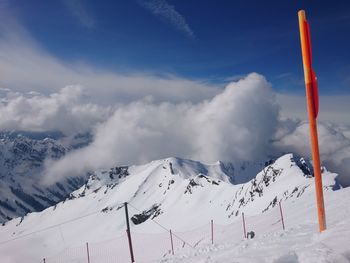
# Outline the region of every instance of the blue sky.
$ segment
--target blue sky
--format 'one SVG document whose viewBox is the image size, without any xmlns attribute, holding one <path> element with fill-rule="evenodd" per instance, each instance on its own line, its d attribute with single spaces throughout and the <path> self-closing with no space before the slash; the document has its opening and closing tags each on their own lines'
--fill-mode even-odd
<svg viewBox="0 0 350 263">
<path fill-rule="evenodd" d="M 0 130 L 60 131 L 69 137 L 78 133 L 93 132 L 95 140 L 82 152 L 77 152 L 57 166 L 59 170 L 110 167 L 116 160 L 126 164 L 140 163 L 167 156 L 178 156 L 206 161 L 227 160 L 255 160 L 292 151 L 303 156 L 310 156 L 305 94 L 297 15 L 299 8 L 305 8 L 310 25 L 313 43 L 313 65 L 319 80 L 320 110 L 318 120 L 321 157 L 329 169 L 348 175 L 350 155 L 350 78 L 349 47 L 350 33 L 350 4 L 345 2 L 305 1 L 234 1 L 144 0 L 110 1 L 74 0 L 0 0 Z M 81 163 L 94 166 L 82 168 Z"/>
<path fill-rule="evenodd" d="M 314 67 L 318 76 L 320 93 L 329 95 L 350 94 L 350 53 L 348 49 L 350 37 L 350 3 L 346 1 L 192 1 L 185 0 L 121 1 L 62 0 L 53 1 L 24 0 L 15 0 L 9 2 L 21 23 L 42 48 L 63 61 L 74 62 L 78 61 L 103 69 L 120 72 L 150 72 L 154 74 L 172 74 L 191 79 L 202 79 L 215 83 L 222 83 L 253 71 L 263 74 L 273 85 L 275 90 L 285 93 L 303 94 L 304 90 L 297 17 L 297 12 L 301 7 L 306 10 L 312 33 L 314 60 Z"/>
</svg>

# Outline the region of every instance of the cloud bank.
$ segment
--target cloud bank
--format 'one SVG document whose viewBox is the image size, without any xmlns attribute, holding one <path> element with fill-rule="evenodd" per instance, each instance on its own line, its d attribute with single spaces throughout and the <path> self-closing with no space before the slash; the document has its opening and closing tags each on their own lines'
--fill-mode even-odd
<svg viewBox="0 0 350 263">
<path fill-rule="evenodd" d="M 349 119 L 350 105 L 349 103 L 350 99 L 350 95 L 336 95 L 320 96 L 320 106 L 318 119 L 319 121 L 336 123 L 337 124 L 345 124 L 350 125 L 350 117 Z M 277 94 L 277 100 L 281 107 L 281 116 L 285 118 L 289 118 L 305 120 L 307 119 L 306 102 L 305 96 L 299 96 L 291 94 Z"/>
<path fill-rule="evenodd" d="M 239 162 L 243 160 L 262 160 L 270 156 L 277 156 L 288 151 L 311 158 L 309 139 L 308 122 L 281 118 L 279 105 L 276 101 L 276 95 L 264 77 L 254 73 L 228 85 L 221 93 L 210 99 L 197 102 L 169 102 L 156 100 L 149 96 L 129 102 L 105 105 L 90 102 L 85 88 L 78 85 L 67 86 L 59 91 L 46 95 L 36 92 L 13 92 L 9 89 L 0 89 L 0 130 L 18 130 L 37 131 L 58 130 L 68 135 L 89 131 L 93 133 L 95 139 L 89 146 L 69 153 L 66 157 L 56 162 L 48 160 L 46 164 L 45 183 L 51 183 L 65 176 L 80 174 L 95 169 L 109 167 L 114 165 L 143 163 L 151 160 L 172 156 L 179 156 L 209 162 L 220 160 Z M 319 122 L 319 135 L 321 158 L 325 166 L 341 175 L 340 179 L 343 184 L 350 185 L 350 127 L 346 125 L 338 125 L 327 122 Z"/>
<path fill-rule="evenodd" d="M 329 123 L 319 122 L 318 125 L 318 133 L 321 159 L 322 165 L 326 166 L 329 170 L 336 172 L 340 174 L 340 182 L 346 185 L 350 185 L 350 126 L 338 125 Z M 288 120 L 280 123 L 280 127 L 275 137 L 274 146 L 276 152 L 294 152 L 300 155 L 311 158 L 311 150 L 309 130 L 309 124 L 304 121 L 295 122 L 295 121 Z"/>
<path fill-rule="evenodd" d="M 3 90 L 4 94 L 0 98 L 0 126 L 2 130 L 46 131 L 50 130 L 55 131 L 60 131 L 67 135 L 86 132 L 89 131 L 98 123 L 106 120 L 111 113 L 111 107 L 103 107 L 96 104 L 88 103 L 84 102 L 84 95 L 82 86 L 67 86 L 57 93 L 53 93 L 48 96 L 33 92 L 30 92 L 26 94 L 10 92 L 9 90 Z"/>
<path fill-rule="evenodd" d="M 219 160 L 230 161 L 236 163 L 249 160 L 263 160 L 271 156 L 278 156 L 283 153 L 292 152 L 311 159 L 309 136 L 309 127 L 307 122 L 280 118 L 280 108 L 276 101 L 276 95 L 264 77 L 256 73 L 252 73 L 238 81 L 230 83 L 222 92 L 211 99 L 196 103 L 188 102 L 184 103 L 158 102 L 148 98 L 117 106 L 113 109 L 105 109 L 103 115 L 96 115 L 96 111 L 89 111 L 92 107 L 87 107 L 86 115 L 94 116 L 95 125 L 93 142 L 89 146 L 72 152 L 62 159 L 54 162 L 48 160 L 46 164 L 45 179 L 46 183 L 54 182 L 64 176 L 74 175 L 101 168 L 110 167 L 116 165 L 137 164 L 171 156 L 177 156 L 209 162 Z M 340 182 L 345 185 L 350 185 L 350 127 L 346 125 L 338 125 L 320 122 L 318 126 L 321 160 L 327 168 L 340 174 Z M 67 122 L 74 120 L 74 115 L 70 114 Z M 75 92 L 80 93 L 78 88 Z"/>
<path fill-rule="evenodd" d="M 178 156 L 192 158 L 209 162 L 219 160 L 240 160 L 263 159 L 270 148 L 270 141 L 276 130 L 278 115 L 278 108 L 270 85 L 263 76 L 253 73 L 245 78 L 230 84 L 219 94 L 213 98 L 199 103 L 171 103 L 167 102 L 157 103 L 147 99 L 134 102 L 117 108 L 112 116 L 104 123 L 99 125 L 95 131 L 94 140 L 88 147 L 72 152 L 58 162 L 47 162 L 46 179 L 51 180 L 58 175 L 70 175 L 118 164 L 127 164 L 140 163 L 169 156 Z"/>
</svg>

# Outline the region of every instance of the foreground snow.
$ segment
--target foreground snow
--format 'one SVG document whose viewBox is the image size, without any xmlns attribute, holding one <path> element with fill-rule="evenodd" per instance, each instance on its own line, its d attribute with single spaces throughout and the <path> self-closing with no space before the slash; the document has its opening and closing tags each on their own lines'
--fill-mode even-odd
<svg viewBox="0 0 350 263">
<path fill-rule="evenodd" d="M 350 262 L 350 188 L 346 188 L 331 194 L 326 194 L 325 202 L 327 211 L 327 225 L 328 229 L 322 233 L 318 233 L 318 227 L 313 195 L 303 197 L 300 201 L 303 204 L 290 204 L 286 205 L 285 209 L 286 230 L 272 231 L 270 222 L 262 219 L 261 226 L 267 227 L 266 232 L 269 232 L 269 228 L 272 232 L 257 236 L 250 240 L 238 239 L 232 235 L 233 241 L 219 241 L 214 245 L 206 245 L 196 249 L 192 249 L 158 262 L 191 262 L 195 263 L 204 262 L 278 262 L 282 263 L 309 262 L 319 263 L 326 262 Z"/>
</svg>

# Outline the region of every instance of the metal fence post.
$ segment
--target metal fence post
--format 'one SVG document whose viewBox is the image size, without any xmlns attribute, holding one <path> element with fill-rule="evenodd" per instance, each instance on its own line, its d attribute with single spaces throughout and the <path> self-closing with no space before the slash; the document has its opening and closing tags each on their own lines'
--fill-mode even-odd
<svg viewBox="0 0 350 263">
<path fill-rule="evenodd" d="M 88 242 L 86 242 L 86 246 L 87 254 L 88 263 L 90 263 L 90 259 L 89 248 Z"/>
<path fill-rule="evenodd" d="M 211 237 L 212 245 L 214 242 L 214 233 L 213 224 L 213 220 L 211 220 Z"/>
<path fill-rule="evenodd" d="M 131 261 L 133 263 L 135 262 L 133 250 L 132 243 L 130 228 L 129 217 L 128 213 L 128 209 L 127 202 L 125 202 L 124 205 L 125 209 L 126 221 L 127 227 L 127 231 L 126 229 L 128 240 L 130 253 Z"/>
<path fill-rule="evenodd" d="M 246 228 L 245 221 L 244 213 L 242 213 L 243 225 L 244 234 L 244 238 L 247 238 L 246 232 Z"/>
<path fill-rule="evenodd" d="M 281 200 L 279 203 L 279 207 L 280 211 L 281 219 L 283 230 L 285 230 L 285 227 L 283 214 L 281 204 Z"/>
<path fill-rule="evenodd" d="M 174 255 L 174 248 L 173 243 L 172 232 L 170 228 L 170 233 L 171 247 L 172 255 Z"/>
</svg>

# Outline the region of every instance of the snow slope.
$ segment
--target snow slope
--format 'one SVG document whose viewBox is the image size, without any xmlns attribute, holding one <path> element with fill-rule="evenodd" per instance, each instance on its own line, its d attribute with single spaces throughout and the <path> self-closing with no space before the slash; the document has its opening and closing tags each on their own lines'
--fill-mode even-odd
<svg viewBox="0 0 350 263">
<path fill-rule="evenodd" d="M 236 235 L 237 229 L 241 230 L 240 221 L 225 228 L 225 231 L 234 233 L 227 238 L 220 238 L 215 245 L 205 244 L 195 249 L 188 249 L 158 262 L 181 262 L 185 263 L 214 262 L 266 262 L 295 263 L 299 262 L 326 263 L 332 262 L 343 263 L 350 262 L 350 208 L 349 204 L 350 196 L 350 188 L 346 188 L 335 192 L 325 191 L 325 204 L 327 215 L 327 230 L 320 234 L 318 231 L 314 194 L 310 192 L 306 193 L 296 202 L 284 202 L 284 211 L 286 230 L 279 229 L 279 230 L 274 229 L 268 216 L 256 218 L 256 223 L 253 228 L 256 232 L 265 230 L 263 234 L 257 234 L 254 239 L 246 240 Z"/>
<path fill-rule="evenodd" d="M 348 201 L 350 193 L 348 189 L 342 189 L 336 180 L 336 175 L 323 168 L 323 177 L 327 209 L 330 208 L 330 230 L 321 235 L 317 234 L 313 179 L 311 175 L 310 167 L 304 159 L 288 154 L 281 157 L 274 162 L 270 162 L 255 176 L 250 172 L 256 164 L 236 170 L 234 166 L 218 162 L 209 166 L 198 162 L 176 158 L 169 158 L 152 162 L 141 166 L 118 167 L 93 173 L 85 185 L 71 194 L 66 200 L 39 213 L 32 213 L 23 218 L 18 218 L 10 221 L 0 228 L 0 257 L 2 262 L 39 262 L 44 257 L 53 262 L 86 262 L 84 256 L 84 248 L 80 249 L 83 256 L 75 261 L 69 261 L 67 256 L 63 261 L 55 261 L 63 250 L 66 254 L 72 248 L 82 246 L 86 242 L 95 243 L 113 239 L 113 251 L 120 259 L 112 262 L 129 262 L 125 236 L 125 219 L 123 203 L 128 202 L 134 239 L 137 262 L 151 262 L 159 250 L 158 257 L 164 256 L 163 262 L 250 262 L 264 258 L 269 262 L 303 262 L 304 247 L 315 245 L 315 257 L 321 256 L 326 259 L 333 239 L 343 240 L 339 251 L 333 252 L 342 260 L 346 260 L 348 252 L 343 243 L 349 241 L 349 237 L 344 234 L 349 223 Z M 247 228 L 254 231 L 257 237 L 252 240 L 242 240 L 241 212 L 246 214 Z M 169 233 L 164 229 L 171 229 L 174 233 L 175 256 L 166 255 L 162 249 L 168 250 L 168 241 Z M 283 203 L 287 228 L 285 232 L 281 231 L 278 206 L 279 200 Z M 211 245 L 209 223 L 211 219 L 215 222 L 215 245 Z M 244 181 L 241 177 L 251 180 L 241 184 L 234 184 L 238 181 Z M 318 247 L 320 243 L 325 244 L 325 251 Z M 286 261 L 278 261 L 279 257 L 285 257 Z M 119 250 L 114 249 L 117 243 Z M 98 260 L 93 262 L 107 262 Z"/>
</svg>

